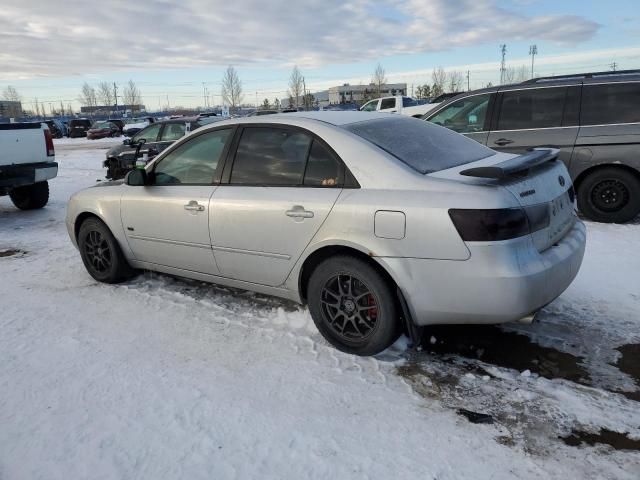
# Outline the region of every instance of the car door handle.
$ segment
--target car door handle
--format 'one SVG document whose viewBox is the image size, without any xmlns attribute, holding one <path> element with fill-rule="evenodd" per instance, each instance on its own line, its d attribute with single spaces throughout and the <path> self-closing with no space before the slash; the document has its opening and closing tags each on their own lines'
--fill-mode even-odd
<svg viewBox="0 0 640 480">
<path fill-rule="evenodd" d="M 204 211 L 205 209 L 206 208 L 202 205 L 198 204 L 198 202 L 194 200 L 193 200 L 188 203 L 189 204 L 184 205 L 184 209 L 190 211 Z"/>
<path fill-rule="evenodd" d="M 303 206 L 299 205 L 295 205 L 290 209 L 285 212 L 287 216 L 297 218 L 313 218 L 315 214 L 311 211 L 307 211 Z"/>
<path fill-rule="evenodd" d="M 495 141 L 494 140 L 494 144 L 501 146 L 507 145 L 513 143 L 515 141 L 503 138 L 502 138 Z"/>
</svg>

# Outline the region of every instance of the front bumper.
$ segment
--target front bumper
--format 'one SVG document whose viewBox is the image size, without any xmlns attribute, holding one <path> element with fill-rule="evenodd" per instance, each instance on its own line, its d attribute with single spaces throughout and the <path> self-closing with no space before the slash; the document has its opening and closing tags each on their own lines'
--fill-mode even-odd
<svg viewBox="0 0 640 480">
<path fill-rule="evenodd" d="M 377 259 L 393 276 L 404 295 L 415 323 L 419 325 L 442 324 L 492 324 L 516 321 L 542 308 L 563 293 L 577 275 L 583 259 L 586 240 L 586 228 L 580 220 L 576 220 L 575 224 L 563 239 L 554 246 L 541 253 L 536 250 L 530 235 L 507 241 L 488 243 L 466 243 L 472 255 L 468 260 L 460 261 L 398 258 L 381 258 Z"/>
</svg>

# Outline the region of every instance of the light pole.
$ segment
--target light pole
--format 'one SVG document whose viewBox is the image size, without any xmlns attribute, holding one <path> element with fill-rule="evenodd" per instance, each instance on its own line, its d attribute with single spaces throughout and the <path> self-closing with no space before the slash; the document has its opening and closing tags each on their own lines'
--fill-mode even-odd
<svg viewBox="0 0 640 480">
<path fill-rule="evenodd" d="M 530 46 L 529 54 L 531 55 L 531 78 L 535 77 L 534 76 L 534 60 L 535 56 L 538 52 L 537 47 L 535 44 Z"/>
</svg>

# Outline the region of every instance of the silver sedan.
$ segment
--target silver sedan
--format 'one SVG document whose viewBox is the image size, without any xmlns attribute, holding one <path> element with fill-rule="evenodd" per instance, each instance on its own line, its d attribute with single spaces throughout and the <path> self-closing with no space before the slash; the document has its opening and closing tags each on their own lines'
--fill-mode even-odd
<svg viewBox="0 0 640 480">
<path fill-rule="evenodd" d="M 307 305 L 319 330 L 337 349 L 362 355 L 376 354 L 390 345 L 403 330 L 415 331 L 416 326 L 449 323 L 501 323 L 531 318 L 537 311 L 560 295 L 574 279 L 582 262 L 586 239 L 584 224 L 576 217 L 574 193 L 569 175 L 553 149 L 538 149 L 519 156 L 496 152 L 443 127 L 399 115 L 362 112 L 313 112 L 233 119 L 199 129 L 171 146 L 145 168 L 130 172 L 125 181 L 105 183 L 76 193 L 69 201 L 66 227 L 89 273 L 99 281 L 113 283 L 125 280 L 142 268 L 282 297 Z"/>
</svg>

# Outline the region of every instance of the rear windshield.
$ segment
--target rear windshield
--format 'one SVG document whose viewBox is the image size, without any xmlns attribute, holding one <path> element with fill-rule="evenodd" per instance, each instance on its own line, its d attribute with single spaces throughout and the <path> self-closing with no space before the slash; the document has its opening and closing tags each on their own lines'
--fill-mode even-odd
<svg viewBox="0 0 640 480">
<path fill-rule="evenodd" d="M 495 152 L 477 142 L 443 127 L 438 126 L 427 121 L 396 115 L 389 118 L 383 118 L 344 125 L 345 129 L 376 145 L 420 173 L 427 174 L 473 162 L 493 155 Z"/>
</svg>

